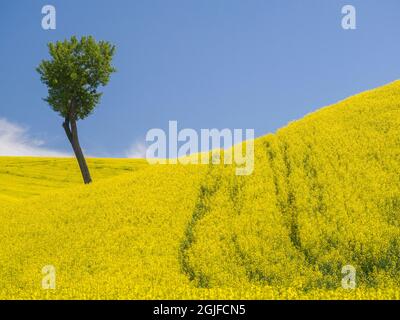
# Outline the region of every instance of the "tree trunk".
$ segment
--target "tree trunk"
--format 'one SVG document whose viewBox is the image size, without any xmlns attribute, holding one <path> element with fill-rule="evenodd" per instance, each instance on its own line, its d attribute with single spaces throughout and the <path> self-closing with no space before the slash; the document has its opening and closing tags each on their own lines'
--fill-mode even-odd
<svg viewBox="0 0 400 320">
<path fill-rule="evenodd" d="M 69 141 L 70 141 L 72 147 L 79 165 L 82 175 L 85 184 L 88 184 L 92 182 L 91 176 L 86 161 L 79 143 L 77 127 L 76 121 L 73 117 L 72 119 L 66 118 L 63 124 L 64 129 Z"/>
</svg>

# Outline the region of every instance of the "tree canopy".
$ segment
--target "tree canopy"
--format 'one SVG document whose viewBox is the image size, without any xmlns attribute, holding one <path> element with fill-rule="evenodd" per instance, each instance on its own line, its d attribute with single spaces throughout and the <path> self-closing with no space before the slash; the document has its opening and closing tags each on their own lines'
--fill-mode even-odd
<svg viewBox="0 0 400 320">
<path fill-rule="evenodd" d="M 94 110 L 95 106 L 99 103 L 102 93 L 98 91 L 99 86 L 105 86 L 109 81 L 110 75 L 117 70 L 111 65 L 113 56 L 115 52 L 115 47 L 108 42 L 104 41 L 96 42 L 92 36 L 82 37 L 79 41 L 74 35 L 70 40 L 60 41 L 48 44 L 51 60 L 43 60 L 37 69 L 41 77 L 41 81 L 48 86 L 48 97 L 44 99 L 50 106 L 64 118 L 72 120 L 77 120 L 86 118 Z"/>
</svg>

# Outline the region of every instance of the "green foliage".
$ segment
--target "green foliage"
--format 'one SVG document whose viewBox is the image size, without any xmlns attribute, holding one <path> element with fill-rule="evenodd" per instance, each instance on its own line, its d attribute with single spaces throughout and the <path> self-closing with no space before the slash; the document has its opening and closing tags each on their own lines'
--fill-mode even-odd
<svg viewBox="0 0 400 320">
<path fill-rule="evenodd" d="M 41 81 L 48 86 L 48 97 L 44 100 L 57 112 L 64 118 L 75 119 L 83 119 L 90 115 L 100 100 L 102 93 L 98 91 L 99 86 L 105 86 L 108 82 L 112 73 L 117 70 L 111 65 L 114 52 L 116 47 L 105 41 L 96 42 L 93 37 L 82 37 L 79 41 L 74 35 L 70 40 L 58 41 L 55 43 L 49 43 L 48 46 L 51 59 L 42 61 L 37 70 L 41 77 Z"/>
</svg>

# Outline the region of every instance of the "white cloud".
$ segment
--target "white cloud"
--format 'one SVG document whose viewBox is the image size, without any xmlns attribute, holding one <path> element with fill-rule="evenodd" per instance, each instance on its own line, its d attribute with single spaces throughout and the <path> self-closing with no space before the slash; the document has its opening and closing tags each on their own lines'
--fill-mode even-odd
<svg viewBox="0 0 400 320">
<path fill-rule="evenodd" d="M 146 145 L 142 142 L 136 142 L 130 147 L 126 153 L 126 156 L 129 158 L 145 158 L 146 156 Z"/>
<path fill-rule="evenodd" d="M 63 157 L 70 156 L 69 154 L 53 150 L 48 149 L 44 147 L 45 142 L 41 140 L 36 139 L 28 135 L 28 129 L 21 126 L 17 124 L 10 122 L 6 119 L 0 117 L 0 156 L 40 156 L 59 157 Z"/>
</svg>

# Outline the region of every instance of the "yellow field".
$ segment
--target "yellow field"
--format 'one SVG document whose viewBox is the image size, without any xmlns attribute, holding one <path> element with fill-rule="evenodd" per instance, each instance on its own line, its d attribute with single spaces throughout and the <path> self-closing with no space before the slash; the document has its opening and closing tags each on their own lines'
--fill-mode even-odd
<svg viewBox="0 0 400 320">
<path fill-rule="evenodd" d="M 82 179 L 79 174 L 78 167 L 75 158 L 62 159 L 55 158 L 51 159 L 47 158 L 17 157 L 0 157 L 0 201 L 14 201 L 40 195 L 46 192 L 61 188 L 69 187 L 82 184 Z M 87 159 L 94 179 L 98 180 L 111 177 L 125 173 L 132 172 L 147 166 L 147 161 L 143 160 L 121 159 Z"/>
<path fill-rule="evenodd" d="M 333 106 L 324 108 L 269 135 L 255 140 L 255 170 L 251 176 L 235 176 L 234 166 L 212 165 L 147 165 L 144 161 L 95 159 L 89 161 L 95 182 L 88 186 L 81 185 L 79 170 L 73 159 L 0 158 L 0 298 L 69 299 L 329 299 L 400 299 L 400 81 L 391 84 L 347 99 Z M 42 267 L 51 264 L 56 268 L 56 290 L 42 290 Z M 342 268 L 351 264 L 356 270 L 356 290 L 342 289 Z"/>
</svg>

